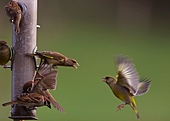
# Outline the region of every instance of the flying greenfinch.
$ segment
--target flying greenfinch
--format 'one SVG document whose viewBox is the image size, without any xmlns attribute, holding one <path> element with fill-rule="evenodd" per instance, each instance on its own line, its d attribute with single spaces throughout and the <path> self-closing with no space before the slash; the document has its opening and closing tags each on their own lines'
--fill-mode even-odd
<svg viewBox="0 0 170 121">
<path fill-rule="evenodd" d="M 51 65 L 45 63 L 41 63 L 41 64 L 33 80 L 31 81 L 26 82 L 23 87 L 23 93 L 37 93 L 42 95 L 48 98 L 53 105 L 55 109 L 56 107 L 59 111 L 64 112 L 64 109 L 60 106 L 56 100 L 51 94 L 49 91 L 50 90 L 55 90 L 56 88 L 57 83 L 56 79 L 58 72 L 57 70 L 52 70 L 52 69 Z"/>
<path fill-rule="evenodd" d="M 59 66 L 65 66 L 72 67 L 77 69 L 77 66 L 79 66 L 78 62 L 74 59 L 73 58 L 69 58 L 62 54 L 58 52 L 50 51 L 44 51 L 40 52 L 35 52 L 33 55 L 38 57 L 42 59 L 41 60 L 45 61 L 46 62 L 54 67 Z"/>
<path fill-rule="evenodd" d="M 112 91 L 114 95 L 122 101 L 125 103 L 117 106 L 117 111 L 124 107 L 126 104 L 130 105 L 135 112 L 137 116 L 138 120 L 140 116 L 139 115 L 136 104 L 134 97 L 135 96 L 139 96 L 143 94 L 147 93 L 150 87 L 150 82 L 148 79 L 144 79 L 140 81 L 139 82 L 139 77 L 134 65 L 131 60 L 124 56 L 119 56 L 117 59 L 117 76 L 115 77 L 111 76 L 107 76 L 103 78 L 103 82 L 105 82 L 108 84 Z"/>
<path fill-rule="evenodd" d="M 10 22 L 14 24 L 15 26 L 15 32 L 18 33 L 20 32 L 20 27 L 19 27 L 21 19 L 21 16 L 22 12 L 20 7 L 16 1 L 11 0 L 8 4 L 4 7 L 7 14 L 10 18 Z"/>
<path fill-rule="evenodd" d="M 36 93 L 24 93 L 20 95 L 19 95 L 16 100 L 9 102 L 7 102 L 1 105 L 6 106 L 15 104 L 19 105 L 24 106 L 29 110 L 33 110 L 37 108 L 36 107 L 46 106 L 50 108 L 51 108 L 49 99 L 46 97 L 40 94 Z"/>
<path fill-rule="evenodd" d="M 6 41 L 4 41 L 0 40 L 0 65 L 5 66 L 7 64 L 11 57 L 11 52 L 9 46 L 8 46 Z"/>
</svg>

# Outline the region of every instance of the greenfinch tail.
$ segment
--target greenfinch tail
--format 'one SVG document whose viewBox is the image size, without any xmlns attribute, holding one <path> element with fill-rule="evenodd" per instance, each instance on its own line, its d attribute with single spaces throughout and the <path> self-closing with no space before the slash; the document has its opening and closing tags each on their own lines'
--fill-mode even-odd
<svg viewBox="0 0 170 121">
<path fill-rule="evenodd" d="M 139 120 L 140 116 L 139 113 L 137 109 L 136 104 L 134 97 L 131 97 L 131 99 L 132 103 L 130 105 L 136 114 L 136 115 Z"/>
</svg>

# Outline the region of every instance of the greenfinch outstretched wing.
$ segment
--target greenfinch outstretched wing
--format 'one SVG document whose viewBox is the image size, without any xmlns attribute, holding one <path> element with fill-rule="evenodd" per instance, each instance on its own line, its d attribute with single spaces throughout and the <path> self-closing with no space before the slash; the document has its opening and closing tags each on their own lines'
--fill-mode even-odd
<svg viewBox="0 0 170 121">
<path fill-rule="evenodd" d="M 124 87 L 128 89 L 132 95 L 136 95 L 135 94 L 138 88 L 139 78 L 138 74 L 134 66 L 134 65 L 131 60 L 126 57 L 122 56 L 119 56 L 117 59 L 117 69 L 118 73 L 117 78 L 117 84 Z"/>
</svg>

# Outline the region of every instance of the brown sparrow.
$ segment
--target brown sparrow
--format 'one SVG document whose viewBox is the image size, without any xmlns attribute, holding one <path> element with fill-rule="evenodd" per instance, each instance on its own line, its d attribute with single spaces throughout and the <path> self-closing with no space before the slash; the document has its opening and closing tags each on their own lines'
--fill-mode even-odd
<svg viewBox="0 0 170 121">
<path fill-rule="evenodd" d="M 10 18 L 10 22 L 14 24 L 15 26 L 15 32 L 18 33 L 20 32 L 20 27 L 19 27 L 21 19 L 21 12 L 22 14 L 21 9 L 20 7 L 16 1 L 11 0 L 8 4 L 4 7 L 7 14 Z"/>
<path fill-rule="evenodd" d="M 57 102 L 54 98 L 49 91 L 49 89 L 55 90 L 56 88 L 56 82 L 57 72 L 58 74 L 57 70 L 52 70 L 52 69 L 51 65 L 43 63 L 42 63 L 39 68 L 33 80 L 34 81 L 29 81 L 25 83 L 23 87 L 23 91 L 24 93 L 28 93 L 32 92 L 34 93 L 38 93 L 42 95 L 47 97 L 53 105 L 56 108 L 60 111 L 63 112 L 64 110 Z"/>
<path fill-rule="evenodd" d="M 24 93 L 20 95 L 19 95 L 16 100 L 2 104 L 4 106 L 12 105 L 15 104 L 19 105 L 24 106 L 29 110 L 33 110 L 37 107 L 43 106 L 47 106 L 47 107 L 51 108 L 50 104 L 50 100 L 46 97 L 40 94 L 36 93 Z"/>
<path fill-rule="evenodd" d="M 77 69 L 77 66 L 79 66 L 78 62 L 74 59 L 66 57 L 66 56 L 58 52 L 50 51 L 44 51 L 40 52 L 36 52 L 33 54 L 31 55 L 36 56 L 40 58 L 44 61 L 53 66 L 53 67 L 58 66 L 65 66 L 72 67 Z"/>
</svg>

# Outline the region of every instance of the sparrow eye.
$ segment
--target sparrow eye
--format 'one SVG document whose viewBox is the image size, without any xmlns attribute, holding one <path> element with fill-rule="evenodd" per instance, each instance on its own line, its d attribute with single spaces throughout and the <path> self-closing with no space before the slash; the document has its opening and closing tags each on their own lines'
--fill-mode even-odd
<svg viewBox="0 0 170 121">
<path fill-rule="evenodd" d="M 27 87 L 27 92 L 31 92 L 32 90 L 32 88 L 30 86 L 28 89 Z"/>
<path fill-rule="evenodd" d="M 74 60 L 72 60 L 73 63 L 78 63 Z"/>
<path fill-rule="evenodd" d="M 108 78 L 110 77 L 105 77 L 106 80 L 110 79 Z"/>
</svg>

